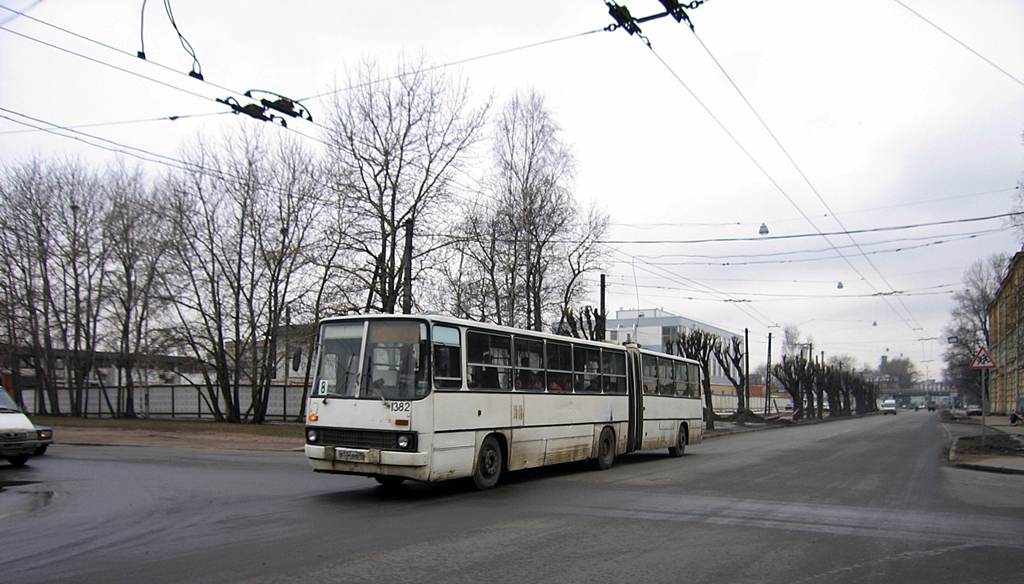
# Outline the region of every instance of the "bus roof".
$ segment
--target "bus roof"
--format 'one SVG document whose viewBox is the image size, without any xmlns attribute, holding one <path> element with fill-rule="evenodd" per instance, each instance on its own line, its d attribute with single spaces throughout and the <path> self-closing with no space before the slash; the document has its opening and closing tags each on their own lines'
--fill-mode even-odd
<svg viewBox="0 0 1024 584">
<path fill-rule="evenodd" d="M 695 363 L 697 361 L 680 356 L 640 348 L 633 344 L 624 345 L 618 342 L 605 340 L 601 341 L 585 339 L 494 324 L 475 321 L 444 315 L 426 313 L 418 314 L 392 314 L 371 314 L 349 315 L 328 317 L 321 320 L 321 324 L 354 320 L 411 320 L 488 330 L 516 335 L 527 335 L 557 342 L 573 342 L 602 347 L 619 347 L 625 349 L 637 350 L 643 354 L 647 354 L 655 356 L 667 356 Z"/>
</svg>

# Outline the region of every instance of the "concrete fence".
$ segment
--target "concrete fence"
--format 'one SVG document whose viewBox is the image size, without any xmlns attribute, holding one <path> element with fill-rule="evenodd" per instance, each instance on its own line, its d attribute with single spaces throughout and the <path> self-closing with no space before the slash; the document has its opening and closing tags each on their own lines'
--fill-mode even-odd
<svg viewBox="0 0 1024 584">
<path fill-rule="evenodd" d="M 137 416 L 158 419 L 213 419 L 214 415 L 210 405 L 210 398 L 205 389 L 189 385 L 151 385 L 135 388 L 133 399 L 134 410 Z M 270 387 L 266 420 L 272 421 L 296 421 L 301 412 L 304 385 L 276 385 Z M 86 417 L 109 418 L 119 413 L 118 404 L 126 402 L 124 388 L 107 388 L 91 387 L 84 390 L 83 399 L 83 411 Z M 41 414 L 43 410 L 39 395 L 34 391 L 23 391 L 22 396 L 26 411 L 31 414 Z M 71 412 L 71 389 L 57 389 L 57 397 L 61 413 Z M 239 392 L 240 409 L 244 413 L 252 403 L 250 387 L 240 387 Z M 224 411 L 224 404 L 222 399 L 219 407 Z M 45 400 L 49 406 L 49 397 Z"/>
<path fill-rule="evenodd" d="M 192 419 L 214 419 L 206 389 L 188 385 L 150 385 L 135 388 L 133 403 L 136 415 L 149 418 Z M 267 421 L 296 421 L 302 409 L 303 385 L 275 385 L 270 388 L 267 413 Z M 84 390 L 83 407 L 86 417 L 111 418 L 119 412 L 117 404 L 125 402 L 124 388 L 109 388 L 91 387 Z M 716 394 L 711 399 L 717 414 L 728 415 L 737 409 L 736 394 Z M 29 414 L 41 414 L 43 410 L 38 394 L 34 391 L 25 390 L 22 394 L 23 401 Z M 792 407 L 792 400 L 776 396 L 770 399 L 770 413 L 776 413 Z M 70 389 L 59 389 L 57 393 L 61 413 L 71 412 Z M 240 387 L 239 394 L 242 413 L 251 405 L 251 390 L 247 387 Z M 749 406 L 752 411 L 759 414 L 765 411 L 765 397 L 752 396 Z M 222 412 L 225 405 L 221 399 Z"/>
</svg>

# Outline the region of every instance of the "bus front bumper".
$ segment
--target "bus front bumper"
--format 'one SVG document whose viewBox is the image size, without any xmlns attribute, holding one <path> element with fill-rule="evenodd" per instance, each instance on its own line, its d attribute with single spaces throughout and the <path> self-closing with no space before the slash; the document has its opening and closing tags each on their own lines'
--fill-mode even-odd
<svg viewBox="0 0 1024 584">
<path fill-rule="evenodd" d="M 365 475 L 386 475 L 405 476 L 418 479 L 421 473 L 425 476 L 429 460 L 427 452 L 403 452 L 374 449 L 357 449 L 338 447 L 310 445 L 306 444 L 305 453 L 315 471 Z"/>
</svg>

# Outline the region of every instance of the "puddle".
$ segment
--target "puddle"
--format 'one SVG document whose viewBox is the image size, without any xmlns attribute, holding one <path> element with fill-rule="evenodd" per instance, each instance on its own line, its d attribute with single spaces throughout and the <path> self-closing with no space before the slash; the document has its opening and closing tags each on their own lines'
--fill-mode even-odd
<svg viewBox="0 0 1024 584">
<path fill-rule="evenodd" d="M 3 511 L 12 511 L 11 507 L 16 507 L 16 511 L 30 513 L 42 510 L 50 504 L 55 497 L 55 491 L 32 491 L 8 490 L 11 488 L 39 484 L 39 481 L 0 481 L 0 515 L 6 515 Z"/>
</svg>

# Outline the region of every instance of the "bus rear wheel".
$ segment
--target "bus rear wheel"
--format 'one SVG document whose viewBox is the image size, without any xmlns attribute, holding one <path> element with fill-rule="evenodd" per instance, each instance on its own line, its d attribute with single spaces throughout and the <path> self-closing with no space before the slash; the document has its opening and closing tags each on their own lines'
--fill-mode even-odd
<svg viewBox="0 0 1024 584">
<path fill-rule="evenodd" d="M 591 467 L 596 470 L 607 470 L 613 466 L 615 455 L 615 441 L 614 432 L 608 427 L 602 429 L 597 446 L 597 456 L 591 460 Z"/>
<path fill-rule="evenodd" d="M 474 482 L 478 490 L 486 490 L 494 487 L 497 483 L 500 477 L 502 468 L 502 452 L 500 446 L 497 441 L 493 436 L 489 436 L 483 440 L 478 456 L 476 467 L 473 477 Z"/>
<path fill-rule="evenodd" d="M 681 425 L 678 432 L 676 445 L 671 447 L 668 449 L 671 456 L 676 457 L 680 457 L 684 455 L 687 440 L 686 431 L 686 426 Z"/>
</svg>

